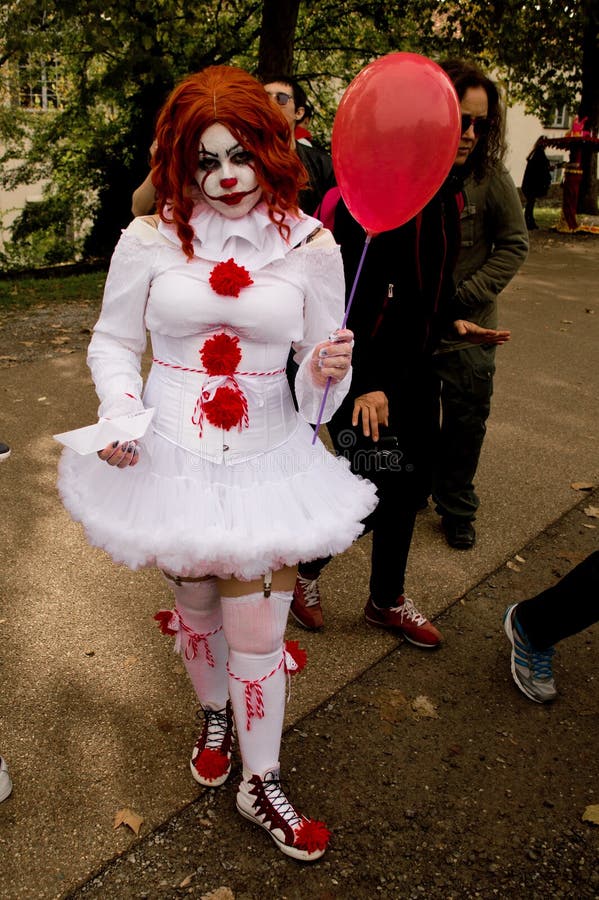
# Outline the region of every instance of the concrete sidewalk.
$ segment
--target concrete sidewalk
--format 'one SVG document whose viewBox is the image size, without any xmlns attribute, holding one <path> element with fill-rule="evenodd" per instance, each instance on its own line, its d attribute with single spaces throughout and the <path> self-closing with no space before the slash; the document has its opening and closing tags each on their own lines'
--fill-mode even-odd
<svg viewBox="0 0 599 900">
<path fill-rule="evenodd" d="M 195 739 L 194 698 L 179 661 L 150 618 L 171 599 L 158 572 L 130 573 L 87 545 L 80 530 L 63 511 L 54 488 L 59 449 L 50 435 L 95 420 L 96 403 L 82 354 L 2 370 L 0 377 L 1 438 L 13 446 L 13 455 L 0 469 L 2 573 L 0 619 L 1 663 L 0 752 L 7 758 L 15 785 L 12 797 L 0 805 L 0 895 L 7 898 L 59 898 L 136 840 L 128 830 L 112 828 L 116 810 L 129 806 L 144 817 L 143 834 L 166 820 L 199 795 L 188 771 L 188 753 Z M 479 539 L 475 549 L 465 554 L 447 548 L 432 510 L 421 514 L 409 570 L 408 590 L 429 617 L 439 614 L 581 499 L 572 482 L 599 482 L 596 434 L 599 417 L 599 300 L 599 241 L 592 237 L 553 240 L 548 234 L 535 237 L 528 262 L 503 297 L 501 325 L 512 328 L 513 341 L 498 351 L 498 372 L 493 411 L 478 480 L 482 503 L 478 523 Z M 294 686 L 287 722 L 295 722 L 386 654 L 397 642 L 391 636 L 366 627 L 361 616 L 368 580 L 368 538 L 329 565 L 322 581 L 326 619 L 325 633 L 311 636 L 290 623 L 288 636 L 301 639 L 310 656 L 310 667 Z M 445 635 L 450 653 L 452 633 Z"/>
</svg>

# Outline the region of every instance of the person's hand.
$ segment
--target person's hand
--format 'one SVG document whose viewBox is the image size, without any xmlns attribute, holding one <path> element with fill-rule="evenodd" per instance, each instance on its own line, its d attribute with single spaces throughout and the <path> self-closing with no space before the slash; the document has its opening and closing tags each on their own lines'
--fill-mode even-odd
<svg viewBox="0 0 599 900">
<path fill-rule="evenodd" d="M 353 341 L 353 332 L 348 329 L 339 329 L 333 333 L 328 341 L 320 343 L 315 347 L 312 354 L 311 367 L 313 381 L 318 386 L 324 387 L 329 377 L 336 382 L 341 381 L 347 373 L 351 365 Z"/>
<path fill-rule="evenodd" d="M 500 345 L 510 340 L 511 334 L 510 330 L 500 330 L 483 328 L 475 323 L 467 320 L 455 320 L 453 324 L 456 332 L 458 336 L 473 344 L 491 344 Z"/>
<path fill-rule="evenodd" d="M 139 460 L 139 450 L 136 441 L 126 441 L 122 443 L 115 441 L 97 453 L 98 457 L 110 465 L 120 468 L 132 467 L 136 465 Z"/>
<path fill-rule="evenodd" d="M 355 428 L 361 420 L 362 427 L 362 431 L 365 436 L 372 436 L 372 439 L 375 443 L 379 438 L 379 425 L 383 425 L 388 426 L 388 420 L 389 412 L 387 395 L 381 391 L 375 391 L 361 395 L 355 399 L 352 420 L 352 424 Z"/>
</svg>

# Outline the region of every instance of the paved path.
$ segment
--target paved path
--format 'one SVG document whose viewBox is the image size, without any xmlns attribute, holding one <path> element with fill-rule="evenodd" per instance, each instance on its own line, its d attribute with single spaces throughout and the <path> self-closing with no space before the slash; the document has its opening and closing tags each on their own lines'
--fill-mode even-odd
<svg viewBox="0 0 599 900">
<path fill-rule="evenodd" d="M 2 571 L 0 575 L 0 677 L 1 681 L 0 748 L 9 761 L 15 784 L 13 796 L 0 806 L 0 895 L 7 898 L 52 898 L 61 896 L 135 841 L 127 830 L 111 828 L 116 810 L 129 805 L 143 814 L 147 833 L 198 796 L 189 776 L 186 755 L 195 738 L 194 699 L 180 663 L 150 620 L 156 609 L 169 603 L 167 590 L 157 572 L 130 573 L 88 546 L 60 505 L 54 488 L 58 448 L 50 435 L 94 420 L 96 403 L 81 353 L 1 371 L 2 437 L 13 445 L 13 457 L 0 468 Z M 409 592 L 430 616 L 439 614 L 580 500 L 571 482 L 599 482 L 596 434 L 599 409 L 599 299 L 599 240 L 588 239 L 554 240 L 536 237 L 528 262 L 503 297 L 501 323 L 513 330 L 513 342 L 500 350 L 494 407 L 478 481 L 482 500 L 477 547 L 464 554 L 446 547 L 433 511 L 421 514 L 409 571 Z M 291 623 L 290 637 L 302 637 L 312 663 L 293 691 L 287 723 L 296 721 L 384 656 L 397 643 L 391 636 L 368 628 L 361 619 L 368 578 L 368 538 L 331 563 L 322 580 L 327 628 L 322 635 L 306 635 Z"/>
</svg>

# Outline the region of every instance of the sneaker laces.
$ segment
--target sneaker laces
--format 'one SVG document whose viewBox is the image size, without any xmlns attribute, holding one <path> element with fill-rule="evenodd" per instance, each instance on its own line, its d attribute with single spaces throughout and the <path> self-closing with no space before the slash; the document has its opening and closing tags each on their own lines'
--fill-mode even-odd
<svg viewBox="0 0 599 900">
<path fill-rule="evenodd" d="M 320 605 L 320 596 L 317 579 L 311 580 L 307 579 L 300 575 L 298 575 L 298 580 L 303 592 L 304 602 L 306 608 Z"/>
<path fill-rule="evenodd" d="M 552 663 L 552 658 L 556 649 L 552 646 L 545 650 L 539 650 L 534 648 L 521 630 L 518 624 L 514 621 L 514 631 L 516 642 L 516 647 L 521 657 L 529 669 L 534 679 L 541 681 L 548 681 L 553 678 Z M 516 662 L 520 662 L 517 657 Z"/>
<path fill-rule="evenodd" d="M 412 622 L 417 626 L 421 626 L 427 623 L 427 619 L 419 612 L 410 598 L 404 596 L 404 601 L 402 605 L 393 608 L 393 611 L 399 613 L 402 621 L 405 619 Z"/>
<path fill-rule="evenodd" d="M 279 815 L 294 829 L 301 823 L 302 819 L 286 796 L 279 777 L 273 773 L 268 772 L 262 781 L 265 797 Z"/>
<path fill-rule="evenodd" d="M 206 724 L 206 731 L 205 748 L 221 750 L 220 749 L 228 729 L 228 720 L 226 708 L 221 710 L 216 710 L 202 707 L 201 710 L 204 716 Z"/>
</svg>

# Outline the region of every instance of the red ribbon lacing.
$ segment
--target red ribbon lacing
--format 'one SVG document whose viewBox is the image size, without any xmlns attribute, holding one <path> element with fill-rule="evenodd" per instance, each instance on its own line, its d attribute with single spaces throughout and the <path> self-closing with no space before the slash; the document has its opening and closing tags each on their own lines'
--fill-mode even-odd
<svg viewBox="0 0 599 900">
<path fill-rule="evenodd" d="M 170 619 L 164 623 L 165 627 L 176 635 L 174 648 L 176 652 L 183 652 L 186 659 L 190 661 L 196 659 L 201 648 L 204 653 L 204 657 L 208 665 L 213 668 L 215 667 L 215 660 L 209 644 L 208 639 L 222 630 L 222 625 L 207 633 L 197 633 L 186 624 L 179 610 L 176 608 L 171 611 L 164 610 L 160 612 L 171 612 Z M 185 643 L 182 633 L 188 638 Z"/>
</svg>

